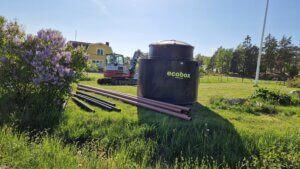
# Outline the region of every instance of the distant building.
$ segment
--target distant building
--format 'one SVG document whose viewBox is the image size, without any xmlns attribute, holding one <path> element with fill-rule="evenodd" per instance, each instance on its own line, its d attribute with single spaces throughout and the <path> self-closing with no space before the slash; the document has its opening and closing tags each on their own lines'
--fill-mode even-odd
<svg viewBox="0 0 300 169">
<path fill-rule="evenodd" d="M 106 54 L 109 54 L 113 52 L 111 47 L 110 47 L 108 42 L 104 43 L 98 42 L 100 43 L 93 43 L 88 46 L 87 51 L 87 52 L 89 59 L 90 60 L 97 65 L 100 69 L 104 69 L 104 68 L 106 64 L 105 59 L 106 61 Z"/>
<path fill-rule="evenodd" d="M 80 47 L 84 47 L 86 50 L 91 43 L 76 41 L 68 41 L 68 45 L 69 44 L 75 48 Z"/>
<path fill-rule="evenodd" d="M 108 54 L 112 53 L 112 49 L 109 45 L 109 42 L 104 43 L 98 42 L 100 43 L 91 43 L 76 41 L 69 41 L 68 44 L 72 45 L 74 48 L 79 47 L 84 47 L 86 50 L 86 52 L 90 61 L 95 64 L 101 69 L 105 69 L 104 68 L 106 64 L 105 59 L 106 61 L 106 54 Z"/>
</svg>

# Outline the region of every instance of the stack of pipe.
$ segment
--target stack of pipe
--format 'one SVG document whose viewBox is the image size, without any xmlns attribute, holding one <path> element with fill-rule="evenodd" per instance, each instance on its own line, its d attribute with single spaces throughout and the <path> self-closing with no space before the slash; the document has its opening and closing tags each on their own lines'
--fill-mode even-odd
<svg viewBox="0 0 300 169">
<path fill-rule="evenodd" d="M 90 86 L 78 84 L 78 90 L 82 90 L 84 91 L 91 92 L 105 96 L 120 100 L 127 103 L 139 106 L 150 109 L 156 111 L 185 120 L 191 120 L 191 117 L 188 115 L 191 110 L 190 108 L 182 106 L 172 104 L 159 101 L 140 97 L 128 94 L 121 93 L 103 89 L 97 88 Z"/>
<path fill-rule="evenodd" d="M 117 108 L 116 109 L 115 104 L 108 102 L 96 97 L 80 92 L 77 91 L 75 95 L 74 93 L 73 96 L 85 101 L 91 104 L 101 108 L 108 111 L 116 111 L 120 112 L 122 110 Z"/>
<path fill-rule="evenodd" d="M 95 110 L 91 108 L 87 105 L 78 99 L 74 97 L 72 97 L 72 100 L 79 106 L 87 111 L 91 112 L 95 112 Z"/>
</svg>

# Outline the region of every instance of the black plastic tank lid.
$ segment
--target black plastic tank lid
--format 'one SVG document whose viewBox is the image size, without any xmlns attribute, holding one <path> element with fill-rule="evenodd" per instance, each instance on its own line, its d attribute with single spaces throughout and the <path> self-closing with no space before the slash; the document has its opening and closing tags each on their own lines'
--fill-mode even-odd
<svg viewBox="0 0 300 169">
<path fill-rule="evenodd" d="M 173 40 L 163 40 L 149 45 L 149 58 L 152 59 L 164 59 L 171 60 L 193 60 L 193 53 L 194 47 L 187 43 L 181 41 Z"/>
<path fill-rule="evenodd" d="M 151 44 L 148 46 L 159 45 L 177 45 L 188 46 L 194 48 L 193 46 L 185 42 L 180 41 L 176 40 L 161 40 L 163 41 L 159 41 Z"/>
</svg>

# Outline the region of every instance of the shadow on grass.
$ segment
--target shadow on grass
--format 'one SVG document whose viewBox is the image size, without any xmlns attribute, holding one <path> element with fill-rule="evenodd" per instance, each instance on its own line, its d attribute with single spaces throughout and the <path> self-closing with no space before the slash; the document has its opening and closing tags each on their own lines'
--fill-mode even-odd
<svg viewBox="0 0 300 169">
<path fill-rule="evenodd" d="M 8 125 L 12 125 L 20 131 L 24 131 L 28 132 L 33 135 L 41 131 L 45 131 L 51 132 L 59 123 L 63 118 L 63 111 L 62 107 L 58 107 L 51 104 L 45 104 L 45 101 L 39 97 L 34 97 L 19 99 L 18 97 L 8 94 L 0 97 L 0 126 L 5 124 Z"/>
<path fill-rule="evenodd" d="M 179 162 L 182 157 L 186 159 L 191 158 L 200 160 L 204 158 L 211 159 L 220 163 L 225 162 L 231 166 L 236 166 L 238 162 L 242 161 L 244 157 L 248 157 L 248 154 L 239 135 L 232 124 L 227 120 L 208 108 L 198 103 L 195 103 L 192 108 L 191 117 L 192 115 L 192 121 L 186 121 L 164 115 L 142 108 L 138 108 L 139 124 L 147 124 L 153 126 L 154 129 L 148 132 L 147 135 L 158 142 L 158 149 L 159 155 L 158 159 L 164 160 L 168 162 L 173 163 L 176 158 L 178 158 Z"/>
</svg>

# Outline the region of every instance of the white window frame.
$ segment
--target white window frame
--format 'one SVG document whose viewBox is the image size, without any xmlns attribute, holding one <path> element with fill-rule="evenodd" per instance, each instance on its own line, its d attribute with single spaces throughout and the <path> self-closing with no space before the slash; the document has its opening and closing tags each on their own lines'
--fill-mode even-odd
<svg viewBox="0 0 300 169">
<path fill-rule="evenodd" d="M 104 55 L 104 49 L 101 48 L 98 48 L 96 49 L 96 55 L 98 55 L 98 56 L 103 56 Z M 100 55 L 98 54 L 98 50 L 102 51 L 102 52 L 100 52 Z M 102 54 L 102 55 L 101 55 Z"/>
</svg>

